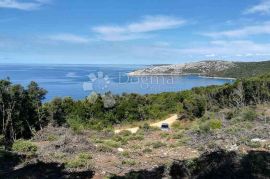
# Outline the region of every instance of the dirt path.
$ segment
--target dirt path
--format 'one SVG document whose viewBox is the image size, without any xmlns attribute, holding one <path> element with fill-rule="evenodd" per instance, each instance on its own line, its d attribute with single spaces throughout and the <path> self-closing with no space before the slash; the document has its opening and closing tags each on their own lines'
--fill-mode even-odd
<svg viewBox="0 0 270 179">
<path fill-rule="evenodd" d="M 148 124 L 152 127 L 158 127 L 160 128 L 163 122 L 164 123 L 168 123 L 170 127 L 177 119 L 177 114 L 174 114 L 174 115 L 170 117 L 165 120 L 164 120 L 154 123 Z M 115 133 L 119 133 L 124 130 L 127 130 L 131 132 L 132 133 L 136 133 L 139 129 L 139 127 L 135 127 L 131 128 L 127 128 L 115 130 Z"/>
</svg>

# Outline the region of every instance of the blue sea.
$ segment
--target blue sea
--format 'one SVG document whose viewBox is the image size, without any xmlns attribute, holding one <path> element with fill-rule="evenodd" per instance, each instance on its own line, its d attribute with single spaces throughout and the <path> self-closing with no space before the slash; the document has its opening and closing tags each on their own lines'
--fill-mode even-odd
<svg viewBox="0 0 270 179">
<path fill-rule="evenodd" d="M 75 99 L 80 99 L 84 98 L 93 92 L 100 93 L 111 92 L 114 94 L 130 93 L 149 94 L 153 94 L 157 93 L 179 91 L 193 88 L 193 87 L 213 85 L 221 85 L 225 83 L 230 83 L 233 81 L 229 79 L 215 79 L 199 77 L 194 75 L 186 76 L 158 76 L 136 77 L 130 77 L 126 74 L 137 69 L 145 67 L 141 65 L 24 65 L 4 64 L 6 65 L 0 65 L 0 78 L 5 79 L 9 78 L 13 83 L 20 84 L 24 86 L 28 85 L 30 81 L 35 81 L 49 92 L 46 97 L 46 101 L 50 100 L 55 97 L 62 97 L 69 96 Z"/>
</svg>

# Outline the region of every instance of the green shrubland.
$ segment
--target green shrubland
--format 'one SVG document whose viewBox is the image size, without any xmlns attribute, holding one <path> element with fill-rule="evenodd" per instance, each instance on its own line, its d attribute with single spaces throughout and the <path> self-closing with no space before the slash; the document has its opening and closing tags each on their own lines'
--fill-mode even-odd
<svg viewBox="0 0 270 179">
<path fill-rule="evenodd" d="M 56 98 L 49 102 L 42 104 L 42 101 L 45 97 L 46 91 L 33 82 L 26 88 L 19 85 L 15 85 L 7 80 L 0 80 L 0 94 L 3 98 L 0 98 L 0 117 L 2 120 L 0 124 L 0 135 L 4 135 L 6 149 L 10 149 L 15 139 L 25 138 L 29 138 L 37 131 L 41 129 L 50 123 L 56 126 L 69 126 L 76 132 L 80 132 L 86 129 L 104 130 L 105 128 L 111 129 L 113 125 L 138 121 L 143 122 L 150 119 L 159 119 L 174 113 L 183 114 L 185 119 L 203 119 L 207 111 L 217 111 L 224 108 L 231 109 L 236 109 L 237 112 L 228 113 L 226 117 L 236 121 L 251 121 L 256 119 L 256 113 L 250 108 L 239 112 L 239 109 L 253 105 L 265 103 L 270 101 L 270 74 L 261 75 L 261 76 L 236 80 L 233 84 L 227 84 L 219 86 L 198 87 L 185 91 L 143 95 L 135 94 L 125 94 L 113 96 L 116 102 L 114 106 L 104 106 L 101 95 L 97 95 L 97 99 L 94 101 L 87 98 L 80 100 L 74 100 L 68 97 L 64 98 Z M 211 116 L 206 119 L 201 121 L 196 127 L 201 131 L 208 132 L 212 130 L 221 129 L 222 123 Z M 130 139 L 138 140 L 142 139 L 142 136 L 134 136 L 130 137 L 130 133 L 119 137 L 121 144 Z M 149 125 L 145 124 L 140 128 L 139 132 L 143 133 L 153 129 Z M 15 106 L 11 109 L 5 108 L 8 106 Z M 173 126 L 178 128 L 181 126 Z"/>
</svg>

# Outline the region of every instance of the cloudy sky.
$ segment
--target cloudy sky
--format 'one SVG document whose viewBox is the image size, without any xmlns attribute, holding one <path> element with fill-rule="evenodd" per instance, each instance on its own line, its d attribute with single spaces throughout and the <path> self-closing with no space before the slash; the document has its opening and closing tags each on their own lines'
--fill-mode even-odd
<svg viewBox="0 0 270 179">
<path fill-rule="evenodd" d="M 270 0 L 0 0 L 0 63 L 49 63 L 102 64 L 106 63 L 113 64 L 128 64 L 179 63 L 210 59 L 236 60 L 247 61 L 270 60 Z"/>
</svg>

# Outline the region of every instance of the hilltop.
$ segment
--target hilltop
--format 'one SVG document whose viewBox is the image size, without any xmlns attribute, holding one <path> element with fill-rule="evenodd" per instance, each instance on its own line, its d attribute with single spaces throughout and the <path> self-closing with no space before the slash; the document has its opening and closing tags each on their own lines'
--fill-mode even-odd
<svg viewBox="0 0 270 179">
<path fill-rule="evenodd" d="M 254 62 L 233 62 L 227 61 L 215 60 L 213 61 L 204 61 L 182 64 L 165 65 L 153 66 L 142 69 L 129 73 L 130 76 L 134 76 L 157 75 L 185 75 L 192 74 L 205 76 L 212 77 L 219 77 L 238 78 L 247 77 L 266 73 L 270 71 L 270 61 Z"/>
</svg>

